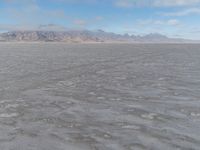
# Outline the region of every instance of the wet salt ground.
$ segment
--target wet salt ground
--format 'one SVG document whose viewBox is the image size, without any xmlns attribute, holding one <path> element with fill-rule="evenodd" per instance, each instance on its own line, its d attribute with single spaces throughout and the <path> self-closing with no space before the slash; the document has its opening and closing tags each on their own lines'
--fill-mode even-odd
<svg viewBox="0 0 200 150">
<path fill-rule="evenodd" d="M 0 150 L 162 150 L 200 150 L 200 45 L 156 44 L 140 44 L 136 45 L 126 44 L 81 44 L 71 45 L 56 43 L 41 44 L 35 43 L 0 43 Z"/>
</svg>

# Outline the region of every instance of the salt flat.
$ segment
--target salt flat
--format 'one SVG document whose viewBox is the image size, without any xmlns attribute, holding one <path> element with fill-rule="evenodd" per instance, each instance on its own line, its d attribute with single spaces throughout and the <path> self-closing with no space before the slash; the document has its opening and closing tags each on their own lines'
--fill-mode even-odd
<svg viewBox="0 0 200 150">
<path fill-rule="evenodd" d="M 200 45 L 190 44 L 75 44 L 53 43 L 0 43 L 0 150 L 162 150 L 199 150 L 200 146 Z"/>
</svg>

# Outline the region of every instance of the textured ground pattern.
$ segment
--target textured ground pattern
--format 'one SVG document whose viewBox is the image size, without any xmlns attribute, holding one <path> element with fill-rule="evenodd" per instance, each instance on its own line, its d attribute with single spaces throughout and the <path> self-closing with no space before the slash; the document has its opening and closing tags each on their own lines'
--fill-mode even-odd
<svg viewBox="0 0 200 150">
<path fill-rule="evenodd" d="M 178 44 L 100 44 L 79 44 L 39 43 L 0 43 L 0 150 L 200 150 L 200 45 Z"/>
</svg>

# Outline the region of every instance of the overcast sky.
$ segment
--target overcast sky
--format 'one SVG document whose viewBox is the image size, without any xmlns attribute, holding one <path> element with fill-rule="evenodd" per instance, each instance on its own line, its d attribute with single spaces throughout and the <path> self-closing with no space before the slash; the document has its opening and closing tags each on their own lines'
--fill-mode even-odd
<svg viewBox="0 0 200 150">
<path fill-rule="evenodd" d="M 11 30 L 56 30 L 79 29 L 85 29 L 94 30 L 101 29 L 106 31 L 124 34 L 124 33 L 135 34 L 161 33 L 173 37 L 178 37 L 194 39 L 200 39 L 200 0 L 0 0 L 0 32 Z"/>
</svg>

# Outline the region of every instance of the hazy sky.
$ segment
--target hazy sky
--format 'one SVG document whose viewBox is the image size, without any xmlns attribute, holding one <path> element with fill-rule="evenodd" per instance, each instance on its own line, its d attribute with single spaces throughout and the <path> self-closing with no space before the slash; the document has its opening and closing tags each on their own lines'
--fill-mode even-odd
<svg viewBox="0 0 200 150">
<path fill-rule="evenodd" d="M 165 34 L 171 37 L 181 37 L 195 39 L 200 39 L 200 0 L 0 0 L 0 30 L 1 32 L 9 30 L 55 30 L 78 29 L 88 29 L 93 30 L 102 29 L 106 31 L 119 33 L 140 34 L 145 34 L 158 32 L 159 33 Z"/>
</svg>

